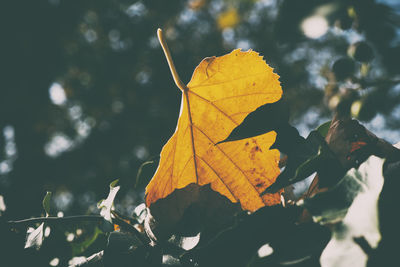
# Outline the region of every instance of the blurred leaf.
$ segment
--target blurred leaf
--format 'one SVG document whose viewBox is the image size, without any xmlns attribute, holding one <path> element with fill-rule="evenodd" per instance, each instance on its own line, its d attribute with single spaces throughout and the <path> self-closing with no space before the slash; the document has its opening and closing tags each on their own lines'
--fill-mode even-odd
<svg viewBox="0 0 400 267">
<path fill-rule="evenodd" d="M 332 70 L 337 80 L 344 80 L 344 79 L 352 77 L 354 74 L 356 66 L 355 65 L 354 60 L 348 57 L 344 57 L 335 61 L 333 65 L 332 66 Z"/>
<path fill-rule="evenodd" d="M 361 41 L 355 43 L 350 46 L 349 47 L 347 52 L 349 56 L 360 62 L 370 62 L 374 57 L 374 52 L 370 45 L 366 42 L 365 41 Z"/>
<path fill-rule="evenodd" d="M 189 7 L 194 10 L 198 10 L 202 8 L 207 4 L 208 0 L 190 0 L 188 4 Z"/>
<path fill-rule="evenodd" d="M 226 28 L 234 28 L 240 21 L 240 16 L 236 8 L 232 7 L 229 8 L 229 9 L 219 14 L 217 20 L 218 27 L 222 30 Z"/>
<path fill-rule="evenodd" d="M 113 207 L 113 203 L 116 196 L 120 188 L 120 186 L 116 186 L 119 180 L 117 179 L 110 183 L 110 189 L 109 194 L 107 198 L 100 201 L 97 205 L 98 209 L 100 209 L 100 215 L 104 217 L 107 221 L 111 222 L 111 211 Z"/>
</svg>

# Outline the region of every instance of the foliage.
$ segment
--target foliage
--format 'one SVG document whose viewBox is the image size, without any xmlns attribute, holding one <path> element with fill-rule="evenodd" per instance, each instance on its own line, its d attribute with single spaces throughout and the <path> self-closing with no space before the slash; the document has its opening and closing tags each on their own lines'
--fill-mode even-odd
<svg viewBox="0 0 400 267">
<path fill-rule="evenodd" d="M 251 262 L 253 266 L 278 265 L 306 258 L 297 265 L 318 266 L 319 256 L 333 233 L 337 243 L 343 235 L 364 258 L 369 266 L 381 266 L 383 261 L 396 262 L 399 233 L 394 215 L 397 203 L 398 155 L 381 137 L 392 143 L 399 141 L 399 101 L 398 80 L 400 55 L 398 30 L 399 7 L 394 0 L 347 1 L 338 0 L 316 1 L 278 0 L 267 1 L 195 0 L 188 1 L 172 0 L 126 1 L 56 0 L 22 1 L 5 0 L 0 10 L 3 38 L 0 49 L 3 76 L 0 82 L 0 150 L 0 249 L 4 266 L 67 266 L 69 261 L 114 262 L 126 260 L 153 264 L 163 255 L 165 264 L 177 265 L 194 261 L 225 265 L 226 255 L 235 263 Z M 261 106 L 247 116 L 239 126 L 232 130 L 224 146 L 274 130 L 277 134 L 275 142 L 269 149 L 278 149 L 282 154 L 280 161 L 281 173 L 264 194 L 284 188 L 285 209 L 265 207 L 250 215 L 237 215 L 239 207 L 207 187 L 190 186 L 152 204 L 151 213 L 142 210 L 141 215 L 133 211 L 143 200 L 144 187 L 152 177 L 156 164 L 142 168 L 137 180 L 133 178 L 144 161 L 154 159 L 175 129 L 179 98 L 167 83 L 170 79 L 154 34 L 158 26 L 164 29 L 183 81 L 189 80 L 194 66 L 205 56 L 222 55 L 237 48 L 258 50 L 279 75 L 285 92 L 282 100 Z M 350 170 L 361 167 L 372 153 L 386 160 L 383 166 L 384 185 L 378 201 L 380 240 L 377 248 L 368 236 L 356 238 L 340 223 L 353 197 L 345 188 L 359 188 L 356 180 L 344 175 Z M 106 195 L 110 177 L 119 177 L 121 189 L 115 199 L 115 208 L 109 216 L 114 226 L 98 215 L 95 202 Z M 23 249 L 28 225 L 37 228 L 42 222 L 51 233 L 43 240 L 40 250 L 33 248 Z M 166 214 L 182 206 L 166 209 L 169 197 L 189 200 L 193 192 L 200 192 L 198 198 L 171 220 L 160 221 L 160 212 Z M 340 211 L 334 224 L 322 227 L 308 220 L 329 211 L 331 206 Z M 53 192 L 50 202 L 52 216 L 38 220 L 14 220 L 44 214 L 40 203 L 47 190 Z M 327 120 L 333 120 L 325 141 L 313 129 Z M 268 242 L 274 253 L 261 259 L 256 253 L 262 242 Z M 177 244 L 201 237 L 198 245 L 186 252 Z M 377 136 L 349 118 L 350 113 Z M 302 207 L 291 207 L 300 197 L 305 199 Z M 340 192 L 330 201 L 329 191 Z M 273 232 L 263 226 L 270 221 Z M 72 214 L 90 214 L 76 217 Z"/>
</svg>

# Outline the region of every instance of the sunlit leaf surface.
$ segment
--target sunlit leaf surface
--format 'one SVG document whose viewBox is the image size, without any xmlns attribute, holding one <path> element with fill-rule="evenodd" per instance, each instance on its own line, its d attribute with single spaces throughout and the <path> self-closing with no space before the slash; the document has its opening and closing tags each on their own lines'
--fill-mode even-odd
<svg viewBox="0 0 400 267">
<path fill-rule="evenodd" d="M 279 193 L 261 197 L 260 193 L 273 182 L 279 173 L 278 163 L 279 159 L 279 152 L 268 148 L 274 143 L 276 134 L 271 132 L 251 138 L 238 141 L 216 144 L 227 138 L 233 129 L 240 124 L 247 115 L 263 104 L 277 102 L 281 97 L 282 91 L 280 86 L 279 77 L 265 62 L 259 54 L 253 51 L 244 52 L 239 50 L 235 50 L 229 54 L 221 57 L 212 57 L 204 59 L 196 69 L 187 87 L 182 93 L 181 110 L 176 131 L 167 143 L 162 149 L 159 167 L 146 189 L 146 203 L 148 207 L 158 199 L 164 198 L 178 188 L 182 188 L 193 182 L 200 185 L 211 184 L 212 189 L 227 197 L 233 202 L 240 202 L 243 209 L 253 211 L 265 205 L 272 205 L 280 202 Z"/>
</svg>

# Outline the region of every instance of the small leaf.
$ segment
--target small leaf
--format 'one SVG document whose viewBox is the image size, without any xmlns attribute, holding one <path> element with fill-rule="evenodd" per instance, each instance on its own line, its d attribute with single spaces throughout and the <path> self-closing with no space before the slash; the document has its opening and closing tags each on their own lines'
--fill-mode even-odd
<svg viewBox="0 0 400 267">
<path fill-rule="evenodd" d="M 44 237 L 44 223 L 41 223 L 39 227 L 31 231 L 28 230 L 24 249 L 34 247 L 37 249 L 39 249 L 42 244 Z"/>
<path fill-rule="evenodd" d="M 107 198 L 100 201 L 97 205 L 97 206 L 101 211 L 100 210 L 100 215 L 104 217 L 107 221 L 111 222 L 111 211 L 113 207 L 113 203 L 116 195 L 118 192 L 120 188 L 120 186 L 116 186 L 119 180 L 117 179 L 110 183 L 110 189 L 109 194 Z"/>
<path fill-rule="evenodd" d="M 52 192 L 47 191 L 47 192 L 42 202 L 42 205 L 46 213 L 46 217 L 50 216 L 50 203 Z"/>
</svg>

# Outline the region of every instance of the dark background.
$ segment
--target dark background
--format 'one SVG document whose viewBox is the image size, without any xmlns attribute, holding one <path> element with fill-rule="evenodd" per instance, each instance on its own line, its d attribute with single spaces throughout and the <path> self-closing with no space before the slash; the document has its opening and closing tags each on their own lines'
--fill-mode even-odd
<svg viewBox="0 0 400 267">
<path fill-rule="evenodd" d="M 157 27 L 163 29 L 182 81 L 188 82 L 195 67 L 204 57 L 225 54 L 235 48 L 252 49 L 261 53 L 280 76 L 285 97 L 289 103 L 292 124 L 305 136 L 312 128 L 330 119 L 331 111 L 341 102 L 348 103 L 352 113 L 377 135 L 393 143 L 400 141 L 400 66 L 399 3 L 394 0 L 378 1 L 268 0 L 264 1 L 202 0 L 188 1 L 166 0 L 133 1 L 127 0 L 1 0 L 0 8 L 0 194 L 4 199 L 6 210 L 0 213 L 2 221 L 40 216 L 44 213 L 41 204 L 46 191 L 53 191 L 52 214 L 61 211 L 66 215 L 98 213 L 96 203 L 107 195 L 109 182 L 120 178 L 121 189 L 116 201 L 118 210 L 127 215 L 131 214 L 135 206 L 143 202 L 144 189 L 157 165 L 145 167 L 138 188 L 134 188 L 138 167 L 147 160 L 157 156 L 175 128 L 180 105 L 180 92 L 175 86 L 156 36 Z M 45 265 L 55 256 L 48 252 L 22 252 L 24 238 L 8 241 L 16 254 Z M 72 256 L 68 248 L 60 258 L 62 263 Z M 307 18 L 319 18 L 306 25 Z M 320 30 L 316 36 L 307 31 Z"/>
</svg>

